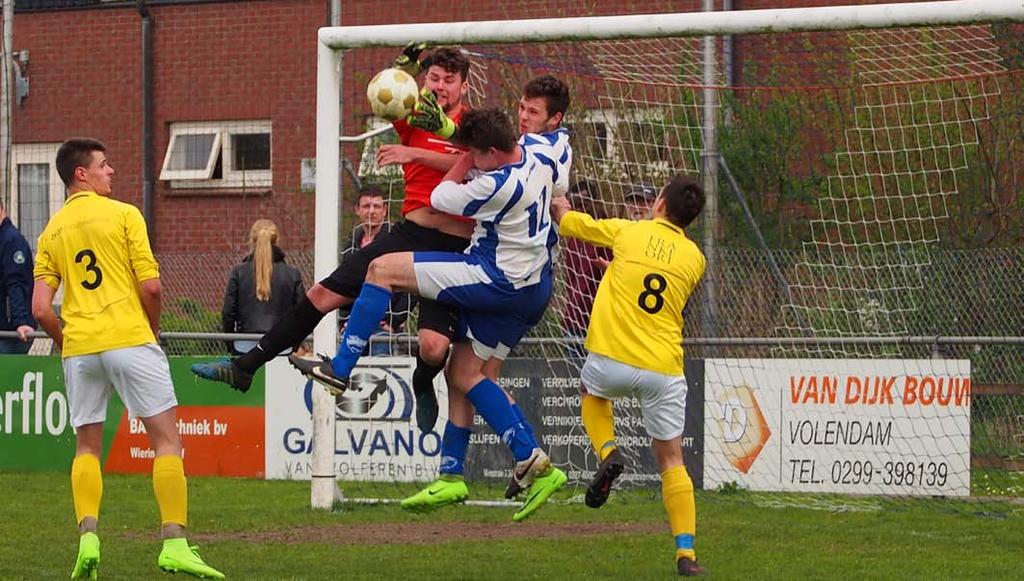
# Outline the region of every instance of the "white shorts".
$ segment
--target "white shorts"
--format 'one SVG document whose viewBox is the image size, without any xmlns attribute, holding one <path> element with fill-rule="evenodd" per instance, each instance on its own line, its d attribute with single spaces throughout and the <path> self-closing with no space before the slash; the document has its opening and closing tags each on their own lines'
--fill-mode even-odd
<svg viewBox="0 0 1024 581">
<path fill-rule="evenodd" d="M 635 395 L 641 402 L 646 431 L 653 439 L 668 440 L 681 436 L 684 430 L 687 392 L 685 376 L 672 376 L 638 368 L 595 353 L 589 353 L 581 372 L 581 381 L 589 394 L 607 399 L 616 399 Z"/>
<path fill-rule="evenodd" d="M 492 358 L 505 359 L 511 350 L 542 318 L 552 293 L 553 283 L 549 271 L 543 271 L 537 283 L 517 288 L 506 281 L 498 283 L 476 255 L 447 252 L 414 252 L 414 269 L 420 296 L 459 308 L 459 321 L 454 340 L 470 339 L 476 356 L 483 360 Z"/>
<path fill-rule="evenodd" d="M 111 350 L 99 353 L 69 357 L 63 360 L 64 375 L 72 426 L 77 427 L 84 425 L 103 422 L 106 418 L 108 402 L 112 391 L 116 391 L 127 409 L 130 418 L 138 417 L 149 418 L 174 407 L 177 403 L 166 357 L 157 344 L 146 344 L 138 346 Z"/>
</svg>

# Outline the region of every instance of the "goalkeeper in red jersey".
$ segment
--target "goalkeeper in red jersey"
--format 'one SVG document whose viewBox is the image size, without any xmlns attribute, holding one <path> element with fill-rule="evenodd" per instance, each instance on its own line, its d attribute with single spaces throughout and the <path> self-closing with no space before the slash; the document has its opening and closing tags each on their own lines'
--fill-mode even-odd
<svg viewBox="0 0 1024 581">
<path fill-rule="evenodd" d="M 664 505 L 675 542 L 677 570 L 683 576 L 702 575 L 694 550 L 695 508 L 693 485 L 683 463 L 681 440 L 684 426 L 687 386 L 683 371 L 683 307 L 705 272 L 706 258 L 683 231 L 702 210 L 706 196 L 698 183 L 678 175 L 661 190 L 654 202 L 651 219 L 636 221 L 613 219 L 597 220 L 587 214 L 572 211 L 566 198 L 553 198 L 551 205 L 552 219 L 559 224 L 561 237 L 575 238 L 613 251 L 614 257 L 601 280 L 595 300 L 585 343 L 588 355 L 581 372 L 582 419 L 601 464 L 585 495 L 586 504 L 596 509 L 606 502 L 615 479 L 624 471 L 624 459 L 615 441 L 612 399 L 636 395 L 642 405 L 645 429 L 652 438 L 653 450 L 661 472 Z"/>
<path fill-rule="evenodd" d="M 393 123 L 401 143 L 382 146 L 377 158 L 379 165 L 402 164 L 406 192 L 402 208 L 403 219 L 368 245 L 349 255 L 335 271 L 309 289 L 305 297 L 273 326 L 250 351 L 234 359 L 200 363 L 192 366 L 192 372 L 203 378 L 227 384 L 242 392 L 249 391 L 255 372 L 279 353 L 302 342 L 328 312 L 352 304 L 363 282 L 370 262 L 383 254 L 408 251 L 438 251 L 461 252 L 467 247 L 474 226 L 472 220 L 439 212 L 430 206 L 430 194 L 463 151 L 448 141 L 467 106 L 463 100 L 466 94 L 471 63 L 463 52 L 453 47 L 438 48 L 421 62 L 419 58 L 426 44 L 409 44 L 394 62 L 394 66 L 414 75 L 424 71 L 423 90 L 415 115 Z M 443 369 L 458 320 L 458 310 L 435 301 L 421 300 L 419 304 L 417 367 L 413 376 L 418 422 L 423 431 L 432 430 L 438 413 L 433 384 L 434 377 Z"/>
</svg>

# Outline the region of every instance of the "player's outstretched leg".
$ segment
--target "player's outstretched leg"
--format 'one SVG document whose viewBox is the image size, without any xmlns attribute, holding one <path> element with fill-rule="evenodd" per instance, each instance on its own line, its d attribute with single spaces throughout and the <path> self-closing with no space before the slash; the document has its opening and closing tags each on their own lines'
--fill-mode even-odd
<svg viewBox="0 0 1024 581">
<path fill-rule="evenodd" d="M 227 384 L 234 389 L 243 393 L 247 392 L 251 386 L 253 375 L 238 368 L 234 361 L 226 358 L 216 361 L 192 364 L 191 369 L 192 373 L 202 378 L 209 380 Z"/>
<path fill-rule="evenodd" d="M 379 327 L 379 322 L 384 316 L 390 304 L 392 293 L 389 289 L 365 281 L 359 295 L 353 304 L 349 319 L 335 357 L 310 368 L 308 376 L 324 386 L 336 396 L 348 388 L 349 376 L 368 343 L 369 338 Z"/>
<path fill-rule="evenodd" d="M 316 380 L 319 383 L 333 396 L 337 397 L 343 394 L 347 386 L 347 378 L 343 381 L 331 381 L 327 382 L 317 379 L 317 374 L 330 373 L 330 358 L 322 355 L 301 355 L 294 353 L 287 358 L 291 365 L 308 378 Z"/>
<path fill-rule="evenodd" d="M 514 472 L 514 476 L 521 486 L 529 482 L 529 491 L 526 499 L 519 510 L 513 516 L 513 520 L 519 522 L 529 517 L 541 506 L 545 503 L 552 494 L 563 487 L 567 481 L 567 477 L 564 472 L 552 465 L 548 456 L 540 449 L 536 447 L 530 457 L 517 463 Z"/>
<path fill-rule="evenodd" d="M 97 572 L 100 560 L 100 542 L 98 536 L 93 532 L 85 532 L 80 537 L 79 550 L 75 565 L 70 577 L 72 579 L 97 579 Z"/>
<path fill-rule="evenodd" d="M 614 481 L 620 476 L 624 469 L 624 458 L 618 448 L 614 448 L 600 463 L 594 477 L 589 485 L 585 495 L 585 504 L 592 508 L 598 508 L 607 502 Z"/>
<path fill-rule="evenodd" d="M 158 565 L 160 569 L 170 573 L 183 572 L 202 578 L 224 579 L 224 574 L 206 564 L 200 556 L 196 546 L 190 546 L 185 538 L 164 539 L 162 550 L 158 558 Z"/>
<path fill-rule="evenodd" d="M 194 364 L 191 369 L 194 374 L 205 379 L 228 384 L 233 388 L 244 393 L 250 389 L 252 379 L 258 369 L 283 351 L 299 344 L 308 336 L 327 312 L 341 304 L 343 297 L 318 285 L 311 289 L 309 293 L 319 295 L 321 304 L 327 303 L 329 310 L 322 312 L 313 304 L 308 295 L 284 315 L 259 341 L 256 346 L 247 353 L 230 360 L 226 359 L 207 363 Z"/>
</svg>

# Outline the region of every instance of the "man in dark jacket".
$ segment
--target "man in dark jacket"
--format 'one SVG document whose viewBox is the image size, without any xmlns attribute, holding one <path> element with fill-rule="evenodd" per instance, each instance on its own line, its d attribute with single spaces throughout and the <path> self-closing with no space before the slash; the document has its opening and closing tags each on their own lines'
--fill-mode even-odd
<svg viewBox="0 0 1024 581">
<path fill-rule="evenodd" d="M 270 296 L 268 301 L 259 301 L 256 291 L 255 270 L 252 263 L 253 254 L 246 255 L 241 264 L 236 265 L 232 270 L 225 293 L 222 311 L 222 330 L 227 333 L 264 333 L 271 328 L 276 321 L 304 297 L 305 292 L 301 274 L 298 269 L 286 263 L 284 252 L 276 245 L 272 247 L 273 269 L 270 281 Z M 235 354 L 245 353 L 255 345 L 256 341 L 234 341 L 229 344 L 229 349 Z"/>
<path fill-rule="evenodd" d="M 31 313 L 33 278 L 33 261 L 30 246 L 24 237 L 7 216 L 6 209 L 0 204 L 0 284 L 0 330 L 18 332 L 19 338 L 0 338 L 0 354 L 24 354 L 28 352 L 32 343 L 27 334 L 36 329 L 37 324 Z"/>
<path fill-rule="evenodd" d="M 379 235 L 390 231 L 392 224 L 384 220 L 387 213 L 383 192 L 375 186 L 367 186 L 360 190 L 358 194 L 355 209 L 360 225 L 353 230 L 349 245 L 342 253 L 341 261 L 372 241 Z M 382 356 L 391 355 L 390 345 L 386 339 L 387 335 L 404 331 L 407 319 L 416 303 L 416 297 L 407 293 L 394 293 L 389 309 L 381 323 L 381 330 L 367 347 L 366 355 Z M 342 328 L 347 320 L 350 310 L 349 305 L 339 309 L 339 318 Z"/>
</svg>

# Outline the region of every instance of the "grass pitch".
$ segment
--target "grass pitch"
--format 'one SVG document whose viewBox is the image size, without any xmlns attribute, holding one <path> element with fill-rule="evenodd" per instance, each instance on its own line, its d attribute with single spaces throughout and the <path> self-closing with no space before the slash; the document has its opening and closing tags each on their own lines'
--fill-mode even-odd
<svg viewBox="0 0 1024 581">
<path fill-rule="evenodd" d="M 309 482 L 288 482 L 190 477 L 191 541 L 198 543 L 204 559 L 234 579 L 547 579 L 675 579 L 672 543 L 659 500 L 648 493 L 621 493 L 598 511 L 579 504 L 560 502 L 546 506 L 525 524 L 510 523 L 514 508 L 449 507 L 428 515 L 404 514 L 396 505 L 345 505 L 331 513 L 309 509 Z M 1024 507 L 1009 505 L 997 516 L 936 508 L 935 501 L 900 501 L 881 510 L 837 511 L 765 506 L 765 495 L 698 492 L 698 556 L 716 579 L 1024 579 Z M 78 547 L 67 474 L 55 473 L 0 473 L 0 579 L 67 579 Z M 149 477 L 106 475 L 99 533 L 102 543 L 100 579 L 169 579 L 157 569 L 159 518 Z M 393 485 L 380 485 L 377 495 L 391 496 L 408 491 Z"/>
</svg>

